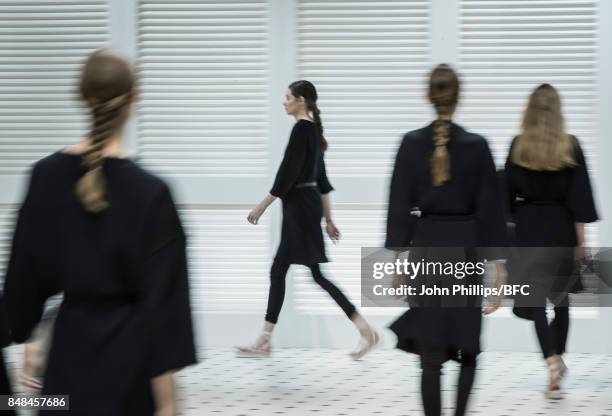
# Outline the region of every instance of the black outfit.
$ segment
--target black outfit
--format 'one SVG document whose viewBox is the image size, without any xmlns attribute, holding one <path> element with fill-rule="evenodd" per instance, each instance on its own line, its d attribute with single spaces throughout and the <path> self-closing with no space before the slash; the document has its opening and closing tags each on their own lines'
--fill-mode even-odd
<svg viewBox="0 0 612 416">
<path fill-rule="evenodd" d="M 266 321 L 276 323 L 284 300 L 286 274 L 291 264 L 306 265 L 311 269 L 315 282 L 327 291 L 349 317 L 354 313 L 355 307 L 338 288 L 321 274 L 318 264 L 328 261 L 325 252 L 321 223 L 323 212 L 321 194 L 326 194 L 333 190 L 327 177 L 323 155 L 320 146 L 320 135 L 314 122 L 302 119 L 297 121 L 292 130 L 282 163 L 279 168 L 270 194 L 282 199 L 283 214 L 281 240 L 271 270 L 271 282 L 266 317 Z"/>
<path fill-rule="evenodd" d="M 19 213 L 5 285 L 5 297 L 9 322 L 14 342 L 25 342 L 40 319 L 46 299 L 61 291 L 65 294 L 54 327 L 42 394 L 70 394 L 70 415 L 153 415 L 154 403 L 150 382 L 151 378 L 196 362 L 189 298 L 185 247 L 186 238 L 168 187 L 161 180 L 146 172 L 128 159 L 106 158 L 103 165 L 110 208 L 98 214 L 90 214 L 83 209 L 74 195 L 75 184 L 83 173 L 80 156 L 58 152 L 35 163 L 27 195 Z"/>
<path fill-rule="evenodd" d="M 517 138 L 513 140 L 505 167 L 508 198 L 516 227 L 517 256 L 510 264 L 510 276 L 514 283 L 531 285 L 531 293 L 528 299 L 516 298 L 514 311 L 517 316 L 534 321 L 544 357 L 564 352 L 569 324 L 568 310 L 568 293 L 579 291 L 583 285 L 574 272 L 574 248 L 578 242 L 574 223 L 589 223 L 598 219 L 584 155 L 577 139 L 572 136 L 576 166 L 554 171 L 534 171 L 514 164 L 511 159 L 512 151 Z M 555 305 L 555 318 L 549 326 L 546 317 L 546 298 Z"/>
<path fill-rule="evenodd" d="M 404 137 L 397 155 L 390 188 L 386 247 L 393 249 L 412 247 L 408 256 L 414 261 L 424 260 L 437 261 L 439 252 L 450 261 L 478 261 L 484 254 L 489 260 L 500 254 L 497 250 L 477 251 L 477 247 L 498 247 L 506 245 L 506 229 L 495 167 L 487 142 L 483 137 L 466 131 L 456 124 L 451 124 L 447 147 L 450 159 L 451 179 L 440 187 L 433 186 L 430 170 L 430 159 L 434 150 L 433 123 L 424 128 L 407 133 Z M 439 367 L 445 360 L 454 359 L 462 362 L 462 379 L 456 415 L 462 414 L 472 382 L 476 355 L 480 352 L 481 310 L 479 297 L 451 298 L 450 302 L 460 302 L 462 306 L 446 304 L 449 300 L 444 297 L 429 296 L 424 298 L 409 297 L 410 309 L 389 327 L 398 337 L 398 349 L 421 354 L 423 369 L 423 397 L 428 416 L 439 414 L 434 398 L 439 402 Z M 427 275 L 423 284 L 441 284 L 443 280 Z M 462 282 L 468 285 L 478 283 L 474 276 L 467 276 Z M 416 206 L 421 212 L 420 218 L 410 214 Z M 434 247 L 457 247 L 437 251 Z"/>
</svg>

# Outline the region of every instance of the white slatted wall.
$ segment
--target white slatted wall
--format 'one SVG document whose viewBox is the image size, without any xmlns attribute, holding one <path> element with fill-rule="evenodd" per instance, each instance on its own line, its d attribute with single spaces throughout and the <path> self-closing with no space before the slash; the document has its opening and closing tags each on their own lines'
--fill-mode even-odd
<svg viewBox="0 0 612 416">
<path fill-rule="evenodd" d="M 263 315 L 266 305 L 269 278 L 268 274 L 271 261 L 269 249 L 270 243 L 270 229 L 268 216 L 263 217 L 256 228 L 244 221 L 248 207 L 199 206 L 181 207 L 180 213 L 188 238 L 189 272 L 193 312 L 211 312 L 234 313 L 257 312 Z"/>
<path fill-rule="evenodd" d="M 463 82 L 462 101 L 456 118 L 467 127 L 487 136 L 498 165 L 503 166 L 512 137 L 519 133 L 522 116 L 529 94 L 540 83 L 549 82 L 560 91 L 568 131 L 579 137 L 585 151 L 592 179 L 597 173 L 597 109 L 598 0 L 460 0 L 460 13 L 459 17 L 460 70 Z M 587 242 L 595 246 L 598 240 L 595 226 L 587 226 Z"/>
<path fill-rule="evenodd" d="M 78 88 L 78 74 L 84 58 L 92 51 L 107 44 L 109 38 L 108 27 L 108 8 L 105 0 L 26 0 L 14 1 L 0 0 L 0 174 L 22 174 L 30 164 L 45 155 L 80 140 L 88 130 L 88 118 L 79 101 Z"/>
<path fill-rule="evenodd" d="M 349 176 L 385 177 L 391 171 L 400 136 L 405 132 L 422 126 L 427 119 L 428 109 L 426 103 L 424 85 L 429 66 L 429 10 L 428 1 L 406 1 L 298 0 L 298 77 L 312 81 L 319 91 L 319 104 L 326 134 L 330 145 L 326 160 L 330 177 Z"/>
<path fill-rule="evenodd" d="M 168 175 L 196 175 L 202 177 L 241 177 L 266 176 L 268 172 L 267 155 L 268 123 L 267 99 L 268 95 L 268 17 L 267 0 L 167 1 L 144 0 L 138 3 L 139 33 L 138 48 L 141 77 L 142 98 L 139 121 L 139 153 L 143 162 L 154 171 Z"/>
</svg>

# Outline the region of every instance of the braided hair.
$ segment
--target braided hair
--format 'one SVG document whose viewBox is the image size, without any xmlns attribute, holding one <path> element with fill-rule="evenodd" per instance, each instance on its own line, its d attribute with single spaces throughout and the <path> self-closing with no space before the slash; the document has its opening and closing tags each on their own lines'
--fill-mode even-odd
<svg viewBox="0 0 612 416">
<path fill-rule="evenodd" d="M 310 82 L 306 80 L 298 80 L 289 85 L 290 93 L 295 97 L 304 97 L 306 108 L 308 112 L 312 113 L 314 123 L 316 124 L 320 139 L 320 147 L 322 152 L 326 152 L 328 145 L 323 133 L 323 127 L 319 109 L 317 105 L 318 94 L 314 85 Z"/>
<path fill-rule="evenodd" d="M 431 170 L 432 182 L 434 186 L 440 186 L 451 179 L 450 170 L 450 158 L 447 146 L 449 138 L 452 115 L 456 107 L 458 101 L 459 91 L 459 81 L 457 75 L 451 67 L 445 64 L 442 64 L 435 67 L 430 76 L 428 96 L 430 101 L 433 105 L 437 114 L 437 118 L 433 124 L 434 142 L 435 148 L 431 158 Z"/>
<path fill-rule="evenodd" d="M 128 117 L 130 105 L 133 99 L 134 92 L 135 78 L 132 68 L 124 59 L 107 49 L 101 49 L 92 53 L 87 59 L 83 68 L 80 84 L 80 90 L 81 96 L 89 108 L 92 118 L 92 126 L 88 139 L 89 145 L 81 155 L 84 173 L 77 183 L 75 190 L 75 194 L 86 211 L 93 213 L 101 212 L 109 206 L 106 196 L 107 187 L 102 168 L 104 161 L 103 151 L 109 138 L 121 129 Z"/>
</svg>

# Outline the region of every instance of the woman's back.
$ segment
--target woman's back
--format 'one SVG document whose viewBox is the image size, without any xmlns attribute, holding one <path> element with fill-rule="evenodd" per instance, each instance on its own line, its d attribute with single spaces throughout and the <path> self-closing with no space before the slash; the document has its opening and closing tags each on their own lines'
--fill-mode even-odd
<svg viewBox="0 0 612 416">
<path fill-rule="evenodd" d="M 14 340 L 24 342 L 40 318 L 45 299 L 62 290 L 64 298 L 56 323 L 43 390 L 47 394 L 71 394 L 71 409 L 94 414 L 146 414 L 154 412 L 150 383 L 152 377 L 193 363 L 195 358 L 189 301 L 185 252 L 185 236 L 168 188 L 161 180 L 149 174 L 128 159 L 106 158 L 102 166 L 106 185 L 106 199 L 110 205 L 104 211 L 94 214 L 87 212 L 75 197 L 74 188 L 83 172 L 80 155 L 57 152 L 43 159 L 35 165 L 27 195 L 19 216 L 6 283 L 7 307 Z"/>
</svg>

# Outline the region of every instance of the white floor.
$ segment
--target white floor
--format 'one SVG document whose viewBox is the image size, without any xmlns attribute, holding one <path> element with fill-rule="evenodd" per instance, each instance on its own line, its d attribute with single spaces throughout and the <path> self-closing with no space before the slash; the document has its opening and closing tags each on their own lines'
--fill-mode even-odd
<svg viewBox="0 0 612 416">
<path fill-rule="evenodd" d="M 200 415 L 262 416 L 281 415 L 378 415 L 393 416 L 422 414 L 419 387 L 420 369 L 414 356 L 395 350 L 377 350 L 360 362 L 352 361 L 343 350 L 277 349 L 271 359 L 235 358 L 232 349 L 215 349 L 202 352 L 200 364 L 179 374 L 182 414 L 191 416 Z M 546 383 L 546 374 L 542 359 L 538 354 L 524 353 L 483 353 L 480 357 L 476 383 L 468 414 L 485 416 L 566 415 L 612 416 L 612 355 L 567 354 L 567 363 L 570 371 L 566 384 L 564 400 L 547 401 L 542 394 Z M 443 389 L 444 415 L 452 415 L 454 387 L 458 366 L 454 363 L 447 363 L 444 368 Z"/>
</svg>

